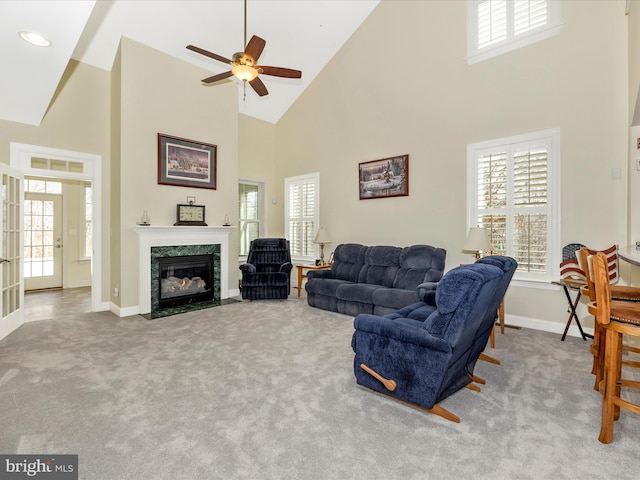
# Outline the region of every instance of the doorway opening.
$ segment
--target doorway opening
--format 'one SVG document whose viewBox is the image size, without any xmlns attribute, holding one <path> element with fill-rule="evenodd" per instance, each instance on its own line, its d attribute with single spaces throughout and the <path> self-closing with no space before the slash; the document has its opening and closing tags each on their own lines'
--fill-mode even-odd
<svg viewBox="0 0 640 480">
<path fill-rule="evenodd" d="M 48 181 L 58 181 L 65 185 L 90 185 L 90 191 L 85 208 L 89 209 L 92 222 L 91 238 L 92 242 L 92 250 L 91 255 L 83 261 L 90 271 L 91 307 L 92 311 L 108 310 L 108 304 L 101 301 L 102 281 L 101 220 L 101 156 L 92 154 L 17 143 L 11 142 L 10 147 L 10 158 L 11 166 L 21 171 L 27 178 Z M 65 235 L 58 236 L 54 233 L 48 235 L 47 242 L 51 248 L 56 249 L 56 239 L 60 238 L 60 250 L 64 245 Z M 75 233 L 79 241 L 81 229 L 63 223 L 70 233 Z M 83 286 L 82 282 L 87 280 L 69 280 L 68 286 Z M 63 266 L 63 285 L 65 279 Z"/>
</svg>

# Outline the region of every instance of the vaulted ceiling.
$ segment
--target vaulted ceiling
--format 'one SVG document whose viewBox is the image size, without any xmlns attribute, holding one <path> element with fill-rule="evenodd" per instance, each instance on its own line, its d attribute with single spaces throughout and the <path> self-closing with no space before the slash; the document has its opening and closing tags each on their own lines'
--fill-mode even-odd
<svg viewBox="0 0 640 480">
<path fill-rule="evenodd" d="M 227 58 L 244 48 L 244 0 L 191 1 L 187 0 L 46 0 L 42 1 L 4 0 L 0 2 L 0 60 L 4 68 L 0 80 L 0 119 L 35 125 L 40 125 L 70 58 L 106 70 L 111 70 L 120 39 L 124 36 L 205 69 L 212 75 L 230 70 L 228 65 L 187 50 L 186 45 L 193 44 Z M 248 87 L 246 101 L 242 97 L 242 83 L 233 77 L 227 80 L 238 82 L 239 112 L 275 124 L 381 0 L 247 0 L 247 38 L 257 34 L 268 42 L 260 59 L 261 64 L 297 69 L 303 72 L 302 79 L 286 79 L 268 76 L 261 77 L 270 93 L 261 98 Z M 25 42 L 17 35 L 21 31 L 36 31 L 51 40 L 50 47 L 36 47 Z M 202 79 L 194 79 L 197 85 Z"/>
</svg>

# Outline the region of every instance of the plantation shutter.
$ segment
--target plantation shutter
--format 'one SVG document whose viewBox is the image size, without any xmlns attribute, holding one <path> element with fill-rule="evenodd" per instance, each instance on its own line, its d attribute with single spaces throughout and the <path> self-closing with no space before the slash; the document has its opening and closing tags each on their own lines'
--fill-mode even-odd
<svg viewBox="0 0 640 480">
<path fill-rule="evenodd" d="M 290 242 L 291 255 L 299 257 L 314 257 L 315 245 L 313 242 L 316 226 L 315 227 L 316 209 L 316 183 L 311 179 L 298 182 L 290 182 L 288 194 L 289 202 L 288 238 Z"/>
<path fill-rule="evenodd" d="M 541 27 L 547 24 L 547 0 L 514 0 L 514 25 L 513 30 L 515 36 L 536 28 Z"/>
<path fill-rule="evenodd" d="M 507 38 L 507 0 L 486 0 L 478 3 L 478 49 L 482 48 L 503 40 Z"/>
<path fill-rule="evenodd" d="M 547 0 L 482 0 L 477 3 L 477 29 L 478 39 L 477 48 L 480 49 L 507 40 L 540 27 L 544 27 L 548 22 L 548 9 Z"/>
<path fill-rule="evenodd" d="M 514 152 L 513 167 L 513 198 L 514 212 L 513 253 L 514 257 L 528 272 L 542 272 L 546 271 L 547 233 L 547 150 L 546 146 L 531 148 L 516 148 Z"/>
<path fill-rule="evenodd" d="M 259 186 L 254 184 L 239 183 L 239 223 L 238 227 L 239 231 L 239 255 L 248 255 L 249 251 L 250 242 L 259 237 L 260 224 L 259 217 Z"/>
<path fill-rule="evenodd" d="M 553 148 L 559 149 L 559 137 L 555 131 L 545 131 L 538 134 L 523 135 L 517 138 L 492 141 L 470 150 L 474 153 L 469 157 L 473 162 L 470 170 L 471 180 L 469 187 L 474 194 L 470 198 L 470 226 L 484 227 L 488 230 L 494 254 L 513 256 L 517 261 L 520 278 L 536 279 L 549 279 L 553 273 L 555 244 L 559 242 L 557 216 L 559 199 L 557 189 L 557 182 L 552 184 L 550 175 L 557 175 L 559 160 L 552 161 Z"/>
<path fill-rule="evenodd" d="M 508 179 L 508 155 L 507 151 L 481 155 L 478 159 L 477 167 L 478 189 L 477 207 L 478 213 L 478 226 L 487 228 L 489 233 L 494 252 L 500 254 L 506 254 L 507 225 Z"/>
</svg>

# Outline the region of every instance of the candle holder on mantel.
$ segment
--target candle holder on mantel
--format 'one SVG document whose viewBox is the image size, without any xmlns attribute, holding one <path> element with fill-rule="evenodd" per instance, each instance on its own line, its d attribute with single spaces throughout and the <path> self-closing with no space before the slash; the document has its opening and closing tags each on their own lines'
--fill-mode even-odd
<svg viewBox="0 0 640 480">
<path fill-rule="evenodd" d="M 231 226 L 231 223 L 228 215 L 226 214 L 225 213 L 223 226 Z"/>
<path fill-rule="evenodd" d="M 135 223 L 139 226 L 149 226 L 150 224 L 150 219 L 146 210 L 145 211 L 144 209 L 143 214 L 139 222 Z"/>
</svg>

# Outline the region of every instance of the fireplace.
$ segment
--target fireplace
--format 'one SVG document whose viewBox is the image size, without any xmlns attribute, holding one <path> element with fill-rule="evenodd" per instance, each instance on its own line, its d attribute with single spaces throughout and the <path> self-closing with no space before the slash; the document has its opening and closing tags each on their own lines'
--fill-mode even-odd
<svg viewBox="0 0 640 480">
<path fill-rule="evenodd" d="M 213 282 L 214 260 L 214 255 L 191 255 L 187 256 L 173 256 L 158 258 L 159 270 L 159 277 L 156 281 L 158 290 L 159 308 L 163 309 L 192 303 L 212 300 L 214 296 Z"/>
<path fill-rule="evenodd" d="M 140 314 L 147 318 L 151 319 L 224 304 L 238 292 L 229 290 L 229 235 L 235 227 L 197 226 L 137 226 L 133 228 L 139 238 L 139 307 L 127 314 Z M 160 308 L 160 290 L 158 286 L 160 275 L 160 257 L 183 257 L 205 255 L 213 256 L 212 287 L 214 297 L 210 300 L 194 301 L 173 307 Z M 203 275 L 193 274 L 192 277 L 199 276 L 204 279 Z"/>
<path fill-rule="evenodd" d="M 220 245 L 210 245 L 183 245 L 151 247 L 150 255 L 151 259 L 150 279 L 151 285 L 151 305 L 149 319 L 158 318 L 194 310 L 221 305 L 220 286 Z"/>
</svg>

